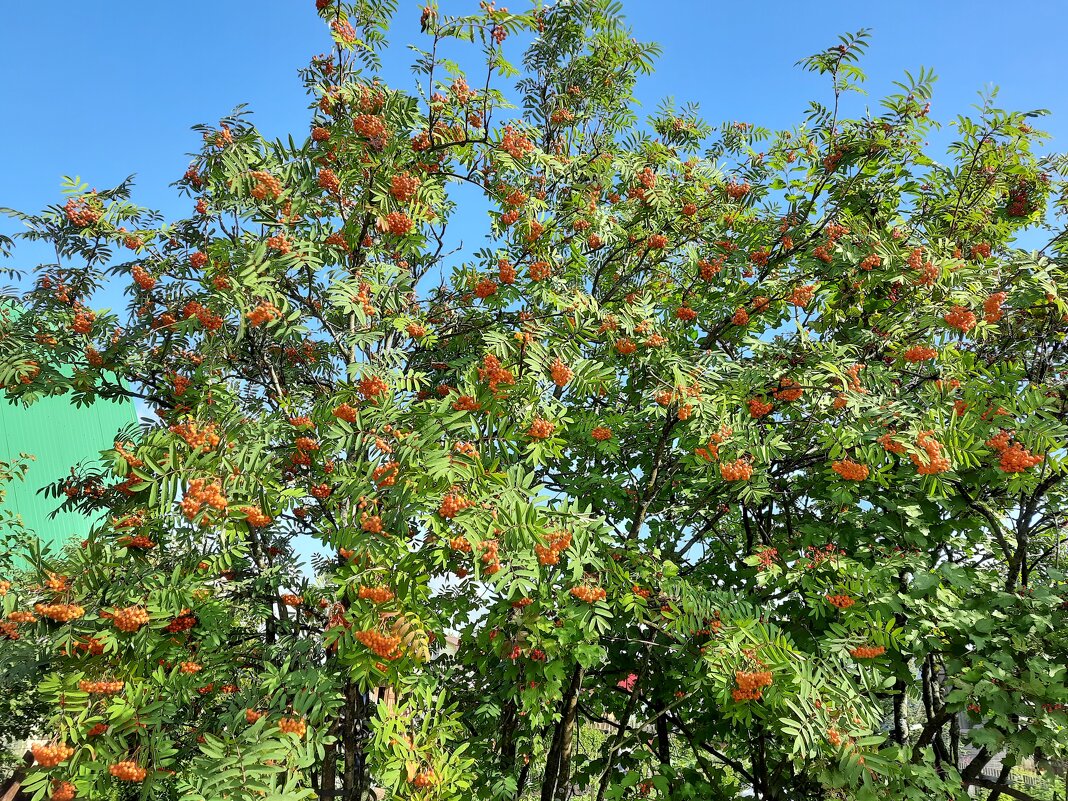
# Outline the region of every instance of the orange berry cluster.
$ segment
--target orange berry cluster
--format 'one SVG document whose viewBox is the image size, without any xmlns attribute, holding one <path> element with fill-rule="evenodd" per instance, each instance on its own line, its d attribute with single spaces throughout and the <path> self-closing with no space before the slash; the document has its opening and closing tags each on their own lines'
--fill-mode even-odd
<svg viewBox="0 0 1068 801">
<path fill-rule="evenodd" d="M 246 517 L 247 524 L 253 527 L 264 527 L 272 522 L 272 518 L 266 514 L 257 506 L 243 506 L 240 510 Z"/>
<path fill-rule="evenodd" d="M 545 439 L 551 436 L 555 429 L 554 424 L 538 416 L 532 423 L 528 432 L 529 436 L 534 439 Z"/>
<path fill-rule="evenodd" d="M 282 603 L 288 606 L 297 607 L 304 603 L 303 597 L 292 593 L 286 593 L 279 596 Z"/>
<path fill-rule="evenodd" d="M 493 575 L 500 570 L 500 564 L 498 556 L 499 552 L 499 543 L 495 540 L 488 540 L 481 543 L 480 548 L 482 551 L 481 560 L 484 565 L 483 572 L 487 575 Z"/>
<path fill-rule="evenodd" d="M 143 607 L 135 605 L 121 609 L 116 609 L 112 615 L 113 623 L 118 630 L 125 632 L 135 632 L 150 621 L 149 614 Z"/>
<path fill-rule="evenodd" d="M 389 589 L 385 587 L 377 587 L 361 585 L 358 592 L 359 598 L 369 600 L 376 604 L 386 603 L 395 597 L 393 592 Z"/>
<path fill-rule="evenodd" d="M 550 535 L 545 545 L 539 543 L 535 545 L 535 552 L 537 556 L 539 564 L 544 566 L 549 565 L 555 565 L 559 563 L 559 555 L 570 547 L 572 536 L 568 531 L 557 531 Z"/>
<path fill-rule="evenodd" d="M 449 540 L 450 548 L 457 551 L 466 552 L 472 552 L 472 547 L 469 541 L 463 537 L 454 537 Z"/>
<path fill-rule="evenodd" d="M 890 431 L 877 438 L 877 442 L 888 452 L 896 454 L 901 454 L 905 452 L 905 445 L 894 440 L 893 437 L 895 432 Z"/>
<path fill-rule="evenodd" d="M 245 716 L 246 720 L 249 724 L 253 724 L 265 715 L 267 713 L 248 708 L 245 711 Z"/>
<path fill-rule="evenodd" d="M 59 575 L 49 572 L 48 577 L 44 583 L 44 586 L 48 589 L 54 592 L 61 592 L 65 591 L 69 588 L 68 584 L 68 580 L 66 576 Z"/>
<path fill-rule="evenodd" d="M 452 491 L 444 496 L 438 510 L 438 514 L 443 518 L 448 519 L 452 519 L 460 512 L 474 504 L 456 492 Z"/>
<path fill-rule="evenodd" d="M 109 766 L 109 772 L 112 776 L 121 781 L 132 782 L 142 782 L 145 778 L 147 774 L 147 770 L 135 762 L 126 760 L 128 761 L 121 761 Z"/>
<path fill-rule="evenodd" d="M 20 610 L 9 612 L 8 620 L 16 624 L 29 623 L 33 623 L 37 621 L 37 617 L 32 612 Z M 42 606 L 40 603 L 38 606 Z"/>
<path fill-rule="evenodd" d="M 886 650 L 884 646 L 879 645 L 877 646 L 860 646 L 850 649 L 850 654 L 857 659 L 866 659 L 875 658 L 882 655 Z"/>
<path fill-rule="evenodd" d="M 34 606 L 35 611 L 43 617 L 59 622 L 68 622 L 83 617 L 85 613 L 84 608 L 77 604 L 63 604 L 55 603 L 51 604 L 39 603 Z M 14 619 L 14 612 L 10 618 Z"/>
<path fill-rule="evenodd" d="M 120 693 L 124 688 L 124 682 L 120 681 L 97 681 L 81 680 L 78 684 L 79 689 L 90 694 L 113 695 Z"/>
<path fill-rule="evenodd" d="M 591 604 L 606 598 L 606 591 L 601 587 L 580 586 L 571 588 L 570 593 L 572 596 L 584 602 Z"/>
<path fill-rule="evenodd" d="M 602 442 L 612 439 L 613 435 L 613 432 L 611 428 L 604 426 L 596 426 L 591 432 L 591 436 L 594 440 Z"/>
<path fill-rule="evenodd" d="M 285 734 L 296 734 L 299 738 L 303 738 L 306 732 L 307 726 L 304 720 L 299 718 L 290 718 L 284 717 L 280 719 L 278 726 L 281 732 Z"/>
<path fill-rule="evenodd" d="M 367 647 L 377 655 L 388 660 L 393 660 L 399 658 L 401 654 L 401 637 L 384 633 L 371 629 L 356 632 L 355 636 L 357 640 Z"/>
<path fill-rule="evenodd" d="M 395 486 L 399 471 L 399 463 L 391 461 L 375 468 L 372 473 L 372 479 L 380 488 Z"/>
<path fill-rule="evenodd" d="M 362 398 L 369 400 L 388 391 L 388 386 L 384 379 L 376 375 L 369 375 L 361 378 L 358 383 L 358 391 Z"/>
<path fill-rule="evenodd" d="M 1014 443 L 1001 451 L 999 462 L 999 469 L 1006 473 L 1018 473 L 1023 472 L 1043 461 L 1044 457 L 1040 455 L 1035 455 L 1018 443 Z"/>
<path fill-rule="evenodd" d="M 550 373 L 555 384 L 559 387 L 564 387 L 570 381 L 573 376 L 573 371 L 563 363 L 562 359 L 556 358 L 550 366 Z"/>
<path fill-rule="evenodd" d="M 725 462 L 720 464 L 720 471 L 722 478 L 726 481 L 747 481 L 752 475 L 752 467 L 749 462 L 743 459 L 739 459 L 732 462 Z"/>
<path fill-rule="evenodd" d="M 217 480 L 208 481 L 207 479 L 196 478 L 191 480 L 182 501 L 181 506 L 184 516 L 189 520 L 193 520 L 205 505 L 221 511 L 226 508 L 228 502 L 222 491 L 221 483 Z"/>
<path fill-rule="evenodd" d="M 735 701 L 760 700 L 762 696 L 763 688 L 771 686 L 773 677 L 771 671 L 750 672 L 736 671 L 736 681 L 737 687 L 732 692 L 732 696 Z"/>
<path fill-rule="evenodd" d="M 831 745 L 836 747 L 840 745 L 842 741 L 840 733 L 834 728 L 829 728 L 827 731 L 827 737 L 828 741 Z"/>
<path fill-rule="evenodd" d="M 346 403 L 342 403 L 332 411 L 333 416 L 351 424 L 356 422 L 358 412 L 356 408 Z"/>
<path fill-rule="evenodd" d="M 948 471 L 950 467 L 949 459 L 942 455 L 942 445 L 933 438 L 933 431 L 924 431 L 919 433 L 916 444 L 926 453 L 926 462 L 916 453 L 909 454 L 911 461 L 915 464 L 920 475 L 936 475 Z"/>
<path fill-rule="evenodd" d="M 33 755 L 35 762 L 42 767 L 49 768 L 54 767 L 70 758 L 75 752 L 74 748 L 61 743 L 49 745 L 32 745 L 30 749 Z"/>
<path fill-rule="evenodd" d="M 614 347 L 617 353 L 623 356 L 631 355 L 636 352 L 637 348 L 636 344 L 630 339 L 625 337 L 617 340 L 615 343 Z"/>
<path fill-rule="evenodd" d="M 498 358 L 492 354 L 485 354 L 482 365 L 478 370 L 479 380 L 487 382 L 489 387 L 492 391 L 496 391 L 500 384 L 507 384 L 512 385 L 516 382 L 512 372 L 504 368 Z"/>
<path fill-rule="evenodd" d="M 192 614 L 190 610 L 186 609 L 180 614 L 168 623 L 165 629 L 167 633 L 175 634 L 193 628 L 198 622 L 196 616 Z"/>
<path fill-rule="evenodd" d="M 947 324 L 963 333 L 966 333 L 976 326 L 976 315 L 966 307 L 957 305 L 944 315 L 944 319 Z"/>
<path fill-rule="evenodd" d="M 136 549 L 147 550 L 156 547 L 156 543 L 148 537 L 144 535 L 140 535 L 132 536 L 126 535 L 118 538 L 117 543 L 123 547 Z"/>
<path fill-rule="evenodd" d="M 1002 292 L 996 292 L 986 298 L 983 305 L 985 321 L 989 323 L 996 323 L 1005 315 L 1001 305 L 1005 302 L 1008 293 Z"/>
<path fill-rule="evenodd" d="M 362 512 L 360 518 L 362 530 L 374 534 L 381 534 L 383 531 L 383 524 L 380 515 L 371 515 L 366 512 Z"/>
<path fill-rule="evenodd" d="M 254 199 L 262 200 L 278 198 L 282 192 L 282 185 L 278 179 L 266 171 L 251 171 L 250 178 L 255 182 L 250 193 Z"/>
<path fill-rule="evenodd" d="M 256 327 L 274 320 L 281 316 L 281 311 L 272 303 L 262 299 L 259 304 L 245 315 L 251 326 Z"/>
<path fill-rule="evenodd" d="M 865 465 L 856 462 L 849 459 L 832 462 L 832 470 L 841 476 L 843 479 L 853 481 L 863 481 L 869 476 L 869 468 Z"/>
<path fill-rule="evenodd" d="M 833 606 L 840 609 L 847 609 L 851 607 L 855 604 L 855 600 L 851 596 L 840 594 L 834 595 L 826 595 L 826 600 Z"/>
<path fill-rule="evenodd" d="M 198 663 L 190 661 L 183 661 L 179 663 L 180 672 L 184 674 L 195 674 L 203 670 L 203 666 Z"/>
<path fill-rule="evenodd" d="M 750 415 L 756 419 L 762 418 L 772 411 L 774 407 L 773 403 L 769 401 L 765 401 L 759 398 L 752 398 L 747 403 Z"/>
<path fill-rule="evenodd" d="M 53 780 L 49 798 L 53 801 L 71 801 L 76 797 L 77 793 L 76 786 L 72 783 L 67 781 Z"/>
<path fill-rule="evenodd" d="M 904 354 L 904 359 L 911 363 L 915 363 L 935 359 L 938 355 L 937 349 L 930 347 L 917 345 L 907 349 Z"/>
<path fill-rule="evenodd" d="M 475 296 L 480 299 L 484 299 L 491 296 L 496 293 L 498 286 L 493 280 L 484 277 L 476 284 L 474 292 Z"/>
<path fill-rule="evenodd" d="M 799 384 L 791 379 L 785 377 L 780 379 L 778 387 L 771 392 L 776 399 L 786 402 L 792 402 L 800 399 L 803 395 L 803 390 Z"/>
<path fill-rule="evenodd" d="M 420 180 L 406 173 L 402 173 L 391 178 L 390 193 L 394 198 L 401 202 L 407 202 L 413 198 L 420 184 Z"/>
</svg>

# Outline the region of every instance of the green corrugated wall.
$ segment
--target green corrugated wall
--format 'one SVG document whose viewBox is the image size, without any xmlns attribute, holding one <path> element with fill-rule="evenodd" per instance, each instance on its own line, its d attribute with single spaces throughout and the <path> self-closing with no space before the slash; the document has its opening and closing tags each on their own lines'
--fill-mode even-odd
<svg viewBox="0 0 1068 801">
<path fill-rule="evenodd" d="M 30 463 L 25 482 L 14 482 L 9 485 L 5 506 L 21 515 L 26 526 L 44 541 L 58 543 L 85 536 L 94 522 L 91 518 L 66 511 L 50 517 L 63 499 L 39 494 L 38 490 L 68 475 L 71 467 L 83 461 L 98 458 L 100 450 L 112 448 L 118 432 L 136 421 L 135 409 L 131 401 L 118 403 L 99 401 L 89 406 L 75 407 L 68 398 L 61 396 L 42 399 L 28 407 L 0 400 L 0 460 L 12 461 L 21 453 L 32 454 L 36 459 Z"/>
</svg>

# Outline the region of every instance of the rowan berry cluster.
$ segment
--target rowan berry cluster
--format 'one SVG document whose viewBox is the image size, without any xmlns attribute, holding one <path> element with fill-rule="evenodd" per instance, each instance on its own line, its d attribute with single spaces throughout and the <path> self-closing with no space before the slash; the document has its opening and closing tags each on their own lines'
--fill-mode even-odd
<svg viewBox="0 0 1068 801">
<path fill-rule="evenodd" d="M 244 315 L 252 327 L 258 327 L 266 323 L 273 321 L 281 316 L 281 310 L 272 303 L 262 299 L 257 306 Z"/>
<path fill-rule="evenodd" d="M 78 684 L 79 689 L 90 694 L 113 695 L 120 693 L 124 688 L 124 682 L 120 681 L 108 681 L 104 680 L 100 681 L 81 680 Z"/>
<path fill-rule="evenodd" d="M 847 459 L 836 461 L 832 463 L 832 470 L 839 475 L 845 480 L 856 481 L 864 481 L 869 475 L 869 468 L 865 465 L 856 462 L 847 458 Z"/>
<path fill-rule="evenodd" d="M 732 462 L 723 462 L 720 466 L 720 471 L 722 478 L 726 481 L 746 481 L 752 476 L 753 470 L 751 464 L 744 459 L 738 459 Z"/>
<path fill-rule="evenodd" d="M 875 646 L 860 646 L 850 649 L 849 653 L 856 659 L 868 659 L 875 658 L 884 654 L 886 650 L 884 646 L 879 645 Z"/>
<path fill-rule="evenodd" d="M 950 460 L 942 455 L 942 445 L 933 438 L 933 431 L 921 431 L 917 439 L 917 446 L 925 452 L 926 460 L 915 452 L 910 454 L 910 459 L 917 468 L 917 472 L 921 475 L 935 475 L 946 472 L 950 469 Z"/>
<path fill-rule="evenodd" d="M 197 624 L 198 620 L 195 615 L 192 614 L 190 610 L 186 609 L 178 616 L 169 622 L 164 630 L 168 633 L 175 634 L 191 629 Z"/>
<path fill-rule="evenodd" d="M 251 171 L 249 177 L 254 183 L 250 192 L 251 196 L 257 200 L 276 199 L 282 194 L 282 186 L 280 181 L 276 177 L 265 171 Z"/>
<path fill-rule="evenodd" d="M 571 588 L 570 594 L 577 599 L 590 604 L 606 599 L 606 592 L 603 587 L 596 587 L 583 585 Z"/>
<path fill-rule="evenodd" d="M 799 400 L 803 395 L 804 390 L 799 383 L 789 378 L 784 377 L 779 380 L 778 387 L 772 391 L 773 396 L 778 400 L 786 402 L 791 402 Z"/>
<path fill-rule="evenodd" d="M 307 726 L 304 720 L 297 718 L 284 717 L 279 720 L 278 728 L 284 734 L 295 734 L 299 738 L 303 738 L 307 730 Z"/>
<path fill-rule="evenodd" d="M 369 400 L 387 392 L 388 386 L 384 379 L 376 375 L 369 375 L 361 378 L 358 383 L 357 388 L 360 395 L 364 400 Z"/>
<path fill-rule="evenodd" d="M 483 277 L 476 285 L 474 291 L 475 296 L 480 299 L 484 299 L 491 296 L 496 293 L 498 287 L 497 283 L 487 277 Z"/>
<path fill-rule="evenodd" d="M 556 358 L 550 366 L 550 373 L 555 385 L 562 388 L 570 381 L 573 376 L 573 372 L 560 358 Z"/>
<path fill-rule="evenodd" d="M 381 658 L 392 660 L 401 657 L 401 637 L 371 629 L 356 632 L 355 637 L 360 642 Z"/>
<path fill-rule="evenodd" d="M 570 532 L 561 530 L 550 534 L 545 544 L 536 543 L 534 548 L 539 564 L 545 566 L 558 564 L 560 555 L 570 547 L 572 536 Z"/>
<path fill-rule="evenodd" d="M 903 356 L 905 360 L 911 363 L 916 363 L 937 358 L 938 354 L 938 350 L 932 347 L 918 345 L 907 348 Z"/>
<path fill-rule="evenodd" d="M 537 416 L 531 425 L 528 431 L 528 435 L 533 439 L 547 439 L 552 435 L 555 429 L 555 425 L 549 421 Z"/>
<path fill-rule="evenodd" d="M 983 304 L 985 321 L 989 323 L 995 323 L 1002 319 L 1004 313 L 1002 306 L 1007 297 L 1007 293 L 1003 292 L 997 292 L 992 294 L 985 299 Z"/>
<path fill-rule="evenodd" d="M 759 419 L 767 415 L 775 408 L 772 402 L 763 400 L 760 398 L 752 398 L 747 403 L 750 415 L 755 419 Z"/>
<path fill-rule="evenodd" d="M 143 550 L 148 550 L 156 547 L 156 543 L 147 536 L 143 535 L 124 535 L 116 540 L 118 545 L 128 548 Z"/>
<path fill-rule="evenodd" d="M 395 236 L 403 236 L 409 233 L 412 229 L 414 224 L 412 219 L 407 215 L 402 212 L 394 211 L 386 215 L 384 219 L 385 229 L 391 234 Z"/>
<path fill-rule="evenodd" d="M 70 758 L 75 752 L 74 748 L 62 743 L 42 745 L 31 745 L 30 749 L 36 763 L 42 767 L 47 768 L 54 767 Z"/>
<path fill-rule="evenodd" d="M 53 780 L 49 797 L 53 801 L 71 801 L 77 796 L 77 787 L 72 783 L 67 781 Z"/>
<path fill-rule="evenodd" d="M 250 526 L 258 528 L 266 526 L 272 522 L 272 518 L 261 510 L 258 506 L 244 506 L 239 509 L 246 516 L 246 523 Z"/>
<path fill-rule="evenodd" d="M 591 436 L 594 440 L 602 442 L 612 439 L 613 435 L 613 432 L 611 428 L 604 426 L 598 426 L 591 430 Z"/>
<path fill-rule="evenodd" d="M 395 597 L 393 592 L 386 587 L 361 585 L 358 592 L 358 597 L 361 599 L 369 600 L 376 604 L 386 603 Z"/>
<path fill-rule="evenodd" d="M 121 761 L 109 766 L 109 773 L 114 777 L 120 781 L 135 783 L 142 782 L 147 775 L 147 770 L 133 761 Z"/>
<path fill-rule="evenodd" d="M 530 280 L 537 282 L 544 281 L 552 275 L 552 268 L 549 262 L 541 260 L 532 262 L 529 268 Z"/>
<path fill-rule="evenodd" d="M 963 333 L 966 333 L 976 326 L 976 315 L 964 306 L 957 305 L 944 315 L 944 319 L 947 324 Z"/>
<path fill-rule="evenodd" d="M 221 483 L 217 480 L 212 480 L 197 478 L 190 480 L 188 487 L 181 503 L 183 514 L 189 520 L 195 519 L 205 505 L 218 510 L 224 510 L 228 503 L 227 498 L 223 495 Z"/>
<path fill-rule="evenodd" d="M 772 684 L 773 676 L 770 671 L 749 672 L 743 671 L 736 671 L 735 679 L 737 687 L 732 691 L 732 696 L 735 701 L 760 700 L 764 689 Z"/>
<path fill-rule="evenodd" d="M 285 593 L 280 595 L 280 600 L 285 606 L 298 607 L 305 603 L 303 597 L 292 593 Z"/>
<path fill-rule="evenodd" d="M 129 633 L 137 631 L 149 622 L 150 618 L 147 610 L 140 606 L 135 605 L 129 607 L 118 609 L 110 613 L 114 626 L 121 631 Z"/>
<path fill-rule="evenodd" d="M 826 600 L 833 606 L 843 610 L 851 608 L 855 603 L 855 599 L 847 595 L 841 594 L 829 595 L 831 594 L 825 596 Z"/>
<path fill-rule="evenodd" d="M 39 603 L 34 606 L 35 611 L 41 616 L 57 622 L 65 623 L 83 617 L 85 613 L 84 608 L 77 604 L 49 603 Z M 12 620 L 15 613 L 12 613 Z"/>
</svg>

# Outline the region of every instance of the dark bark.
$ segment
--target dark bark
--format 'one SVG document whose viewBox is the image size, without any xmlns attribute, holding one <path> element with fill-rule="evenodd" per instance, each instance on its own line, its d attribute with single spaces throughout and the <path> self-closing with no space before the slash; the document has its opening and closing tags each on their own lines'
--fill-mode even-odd
<svg viewBox="0 0 1068 801">
<path fill-rule="evenodd" d="M 573 672 L 571 681 L 561 702 L 560 719 L 555 728 L 552 744 L 547 755 L 541 790 L 541 801 L 551 801 L 555 798 L 566 798 L 568 775 L 570 768 L 570 753 L 577 708 L 578 695 L 584 675 L 584 669 L 580 666 L 576 666 Z"/>
<path fill-rule="evenodd" d="M 656 730 L 657 756 L 661 764 L 670 764 L 670 741 L 667 716 L 666 707 L 662 700 L 655 701 L 654 707 L 657 713 L 655 725 Z"/>
<path fill-rule="evenodd" d="M 341 741 L 344 758 L 342 798 L 346 801 L 363 801 L 368 787 L 368 779 L 364 748 L 366 733 L 367 702 L 354 683 L 349 680 L 344 687 L 345 704 L 341 727 Z"/>
</svg>

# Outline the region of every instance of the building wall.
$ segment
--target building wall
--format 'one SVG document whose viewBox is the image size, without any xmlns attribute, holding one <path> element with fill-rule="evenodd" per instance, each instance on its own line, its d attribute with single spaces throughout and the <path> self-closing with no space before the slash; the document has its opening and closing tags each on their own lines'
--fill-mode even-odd
<svg viewBox="0 0 1068 801">
<path fill-rule="evenodd" d="M 72 466 L 98 457 L 101 450 L 112 448 L 118 432 L 137 422 L 133 403 L 99 401 L 89 406 L 77 407 L 72 404 L 69 395 L 42 399 L 27 407 L 0 399 L 0 460 L 11 462 L 22 453 L 33 455 L 24 481 L 10 483 L 5 503 L 7 508 L 21 515 L 26 526 L 44 541 L 57 544 L 86 536 L 94 521 L 90 518 L 74 512 L 64 512 L 50 517 L 62 500 L 39 493 L 42 488 L 68 475 Z"/>
</svg>

